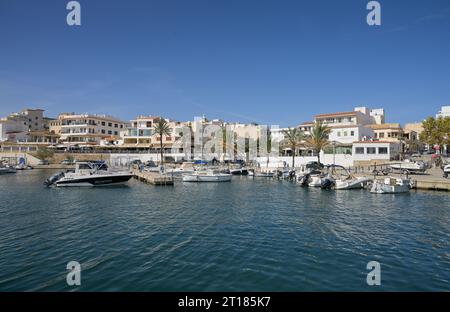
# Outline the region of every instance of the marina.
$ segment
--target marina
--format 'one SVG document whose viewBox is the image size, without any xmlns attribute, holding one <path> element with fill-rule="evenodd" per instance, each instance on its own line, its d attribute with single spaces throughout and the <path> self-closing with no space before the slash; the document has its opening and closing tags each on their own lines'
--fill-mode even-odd
<svg viewBox="0 0 450 312">
<path fill-rule="evenodd" d="M 301 186 L 286 180 L 252 178 L 248 176 L 233 176 L 231 183 L 193 183 L 175 182 L 172 187 L 152 187 L 133 178 L 124 185 L 95 188 L 46 188 L 41 183 L 56 170 L 30 170 L 2 176 L 0 180 L 1 205 L 0 234 L 2 238 L 0 258 L 0 288 L 4 291 L 66 291 L 65 267 L 68 260 L 78 260 L 84 269 L 81 291 L 232 291 L 236 290 L 271 291 L 334 290 L 355 291 L 373 290 L 365 283 L 366 263 L 377 259 L 383 266 L 383 291 L 446 291 L 450 280 L 450 260 L 448 256 L 448 240 L 450 213 L 448 206 L 448 193 L 442 192 L 412 190 L 405 194 L 378 195 L 365 190 L 333 191 Z"/>
</svg>

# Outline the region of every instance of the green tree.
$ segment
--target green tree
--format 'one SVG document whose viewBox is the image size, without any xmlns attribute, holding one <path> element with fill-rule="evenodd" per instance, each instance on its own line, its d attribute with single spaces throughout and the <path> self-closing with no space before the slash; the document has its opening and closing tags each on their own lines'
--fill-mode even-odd
<svg viewBox="0 0 450 312">
<path fill-rule="evenodd" d="M 318 161 L 320 164 L 320 151 L 329 144 L 328 138 L 331 131 L 331 128 L 324 124 L 320 122 L 316 122 L 314 126 L 313 126 L 311 130 L 311 134 L 306 138 L 306 145 L 310 148 L 315 152 L 317 153 Z"/>
<path fill-rule="evenodd" d="M 153 126 L 153 130 L 155 134 L 159 135 L 160 145 L 160 152 L 161 162 L 159 163 L 163 164 L 164 163 L 163 140 L 163 136 L 170 136 L 172 130 L 168 123 L 165 119 L 161 117 L 155 122 Z"/>
<path fill-rule="evenodd" d="M 442 116 L 436 119 L 433 117 L 428 118 L 422 122 L 423 130 L 420 136 L 420 140 L 424 143 L 431 145 L 429 146 L 439 145 L 441 153 L 444 145 L 449 145 L 450 141 L 450 117 L 442 117 Z"/>
<path fill-rule="evenodd" d="M 286 130 L 282 131 L 284 135 L 284 139 L 282 142 L 282 146 L 290 148 L 292 152 L 292 167 L 295 168 L 295 158 L 297 150 L 303 145 L 306 138 L 306 137 L 303 131 L 302 131 L 298 128 L 290 128 L 290 127 Z"/>
</svg>

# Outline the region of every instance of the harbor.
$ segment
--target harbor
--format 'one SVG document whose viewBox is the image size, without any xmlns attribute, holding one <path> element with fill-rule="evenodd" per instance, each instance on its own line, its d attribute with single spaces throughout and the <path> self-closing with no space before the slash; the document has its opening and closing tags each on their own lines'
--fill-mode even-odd
<svg viewBox="0 0 450 312">
<path fill-rule="evenodd" d="M 180 181 L 169 187 L 157 187 L 132 179 L 122 186 L 75 188 L 46 188 L 41 183 L 53 172 L 48 170 L 30 170 L 0 177 L 1 206 L 0 233 L 2 240 L 0 287 L 3 291 L 67 291 L 65 276 L 67 260 L 78 260 L 83 268 L 83 281 L 79 291 L 232 291 L 236 290 L 271 291 L 331 291 L 337 288 L 344 291 L 371 291 L 365 281 L 366 263 L 375 259 L 384 265 L 383 291 L 447 291 L 450 278 L 448 251 L 448 226 L 450 218 L 447 192 L 413 190 L 409 193 L 389 196 L 373 194 L 366 190 L 332 191 L 309 187 L 304 188 L 286 180 L 235 175 L 230 183 L 185 183 Z"/>
</svg>

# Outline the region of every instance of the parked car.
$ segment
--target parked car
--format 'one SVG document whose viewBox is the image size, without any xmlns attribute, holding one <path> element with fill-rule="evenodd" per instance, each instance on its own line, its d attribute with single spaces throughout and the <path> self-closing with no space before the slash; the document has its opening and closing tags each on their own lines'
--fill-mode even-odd
<svg viewBox="0 0 450 312">
<path fill-rule="evenodd" d="M 75 163 L 75 160 L 72 160 L 66 159 L 62 161 L 61 164 L 62 165 L 71 165 Z"/>
<path fill-rule="evenodd" d="M 47 160 L 40 160 L 38 163 L 38 165 L 49 165 L 49 161 Z"/>
</svg>

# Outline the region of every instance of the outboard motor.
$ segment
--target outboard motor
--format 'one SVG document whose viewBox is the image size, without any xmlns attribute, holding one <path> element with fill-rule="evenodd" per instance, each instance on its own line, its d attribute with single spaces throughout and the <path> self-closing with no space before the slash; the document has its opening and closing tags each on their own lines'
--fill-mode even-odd
<svg viewBox="0 0 450 312">
<path fill-rule="evenodd" d="M 64 172 L 60 172 L 48 178 L 44 183 L 47 187 L 51 186 L 52 185 L 57 181 L 64 177 Z"/>
<path fill-rule="evenodd" d="M 331 189 L 335 184 L 334 180 L 330 179 L 332 178 L 326 177 L 322 179 L 321 184 L 321 188 L 324 189 Z"/>
<path fill-rule="evenodd" d="M 310 174 L 308 173 L 299 178 L 299 182 L 300 186 L 308 186 L 309 181 L 310 177 Z"/>
</svg>

